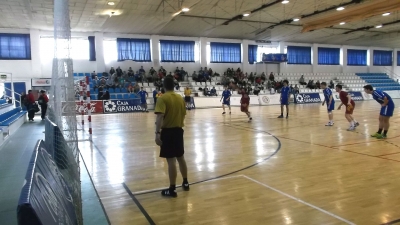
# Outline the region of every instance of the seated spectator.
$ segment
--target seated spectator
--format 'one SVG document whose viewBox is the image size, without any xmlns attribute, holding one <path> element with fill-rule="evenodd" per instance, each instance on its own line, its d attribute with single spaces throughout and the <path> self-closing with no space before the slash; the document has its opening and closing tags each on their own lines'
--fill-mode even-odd
<svg viewBox="0 0 400 225">
<path fill-rule="evenodd" d="M 265 83 L 266 79 L 266 76 L 264 72 L 261 74 L 261 77 L 262 83 Z"/>
<path fill-rule="evenodd" d="M 254 77 L 253 72 L 251 72 L 248 78 L 248 79 L 252 85 L 255 81 L 255 75 Z"/>
<path fill-rule="evenodd" d="M 272 81 L 276 80 L 275 79 L 273 72 L 271 72 L 269 76 L 269 80 Z"/>
<path fill-rule="evenodd" d="M 197 79 L 199 83 L 200 81 L 200 85 L 202 85 L 202 82 L 206 82 L 204 75 L 204 73 L 199 73 L 198 75 L 198 79 Z"/>
<path fill-rule="evenodd" d="M 260 88 L 259 85 L 255 85 L 254 92 L 253 91 L 254 95 L 257 95 L 258 96 L 260 92 Z"/>
<path fill-rule="evenodd" d="M 134 75 L 134 74 L 133 70 L 130 66 L 128 70 L 128 75 L 129 77 L 133 77 Z"/>
<path fill-rule="evenodd" d="M 318 79 L 315 85 L 316 87 L 316 89 L 320 89 L 321 85 L 320 81 Z"/>
<path fill-rule="evenodd" d="M 329 86 L 330 89 L 333 89 L 335 86 L 334 82 L 331 80 Z"/>
<path fill-rule="evenodd" d="M 213 71 L 210 67 L 208 70 L 208 74 L 212 77 L 214 74 L 213 75 Z"/>
<path fill-rule="evenodd" d="M 153 76 L 154 76 L 156 72 L 152 66 L 151 69 L 150 68 L 149 73 Z"/>
<path fill-rule="evenodd" d="M 125 86 L 125 80 L 123 76 L 119 78 L 119 86 L 120 88 L 124 88 Z"/>
<path fill-rule="evenodd" d="M 204 73 L 204 78 L 205 82 L 209 81 L 211 86 L 211 77 L 209 73 L 208 75 L 208 71 Z"/>
<path fill-rule="evenodd" d="M 153 77 L 149 72 L 146 77 L 146 79 L 148 83 L 149 87 L 150 85 L 149 86 L 150 82 L 153 82 Z"/>
<path fill-rule="evenodd" d="M 241 71 L 240 67 L 235 71 L 238 73 L 242 72 Z"/>
<path fill-rule="evenodd" d="M 305 83 L 304 75 L 302 75 L 299 80 L 299 83 L 302 85 L 307 85 L 306 81 Z"/>
<path fill-rule="evenodd" d="M 185 78 L 186 75 L 187 77 L 187 72 L 185 71 L 183 67 L 181 67 L 180 72 L 181 80 L 182 82 Z"/>
<path fill-rule="evenodd" d="M 144 71 L 143 66 L 141 66 L 140 70 L 139 68 L 139 72 L 143 77 L 145 73 L 145 69 Z"/>
<path fill-rule="evenodd" d="M 134 89 L 132 83 L 129 83 L 127 89 L 128 93 L 133 93 L 134 91 Z"/>
<path fill-rule="evenodd" d="M 95 71 L 93 71 L 91 75 L 92 80 L 95 79 L 96 75 L 97 76 Z"/>
<path fill-rule="evenodd" d="M 95 76 L 92 80 L 93 88 L 95 92 L 96 88 L 98 88 L 100 84 L 100 83 L 97 76 Z"/>
<path fill-rule="evenodd" d="M 178 91 L 180 87 L 179 84 L 178 80 L 174 78 L 174 83 L 176 91 L 177 89 Z"/>
<path fill-rule="evenodd" d="M 268 79 L 267 86 L 267 90 L 271 90 L 270 89 L 272 86 L 272 82 L 269 80 Z"/>
<path fill-rule="evenodd" d="M 195 70 L 192 75 L 192 80 L 195 81 L 196 85 L 198 80 L 198 76 Z"/>
<path fill-rule="evenodd" d="M 140 85 L 139 87 L 138 83 L 136 83 L 133 88 L 134 88 L 134 93 L 137 94 L 140 90 Z"/>
<path fill-rule="evenodd" d="M 114 68 L 115 67 L 111 67 L 111 68 L 109 72 L 109 73 L 111 76 L 116 72 Z"/>
<path fill-rule="evenodd" d="M 123 73 L 122 69 L 118 66 L 118 68 L 116 70 L 117 76 L 120 77 L 124 74 Z"/>
<path fill-rule="evenodd" d="M 204 97 L 205 96 L 210 96 L 210 92 L 208 88 L 207 89 L 207 85 L 203 90 Z"/>
<path fill-rule="evenodd" d="M 166 75 L 166 71 L 163 67 L 162 65 L 159 70 L 159 74 L 161 72 L 163 75 L 164 78 Z"/>
<path fill-rule="evenodd" d="M 198 73 L 199 75 L 204 73 L 203 68 L 204 67 L 201 67 Z"/>
<path fill-rule="evenodd" d="M 307 88 L 311 89 L 315 89 L 315 85 L 313 81 L 314 80 L 309 80 L 308 85 L 307 83 Z"/>
<path fill-rule="evenodd" d="M 137 82 L 141 82 L 143 84 L 142 74 L 138 71 L 136 71 L 135 78 L 136 83 Z"/>
<path fill-rule="evenodd" d="M 107 90 L 111 88 L 112 88 L 116 89 L 115 88 L 114 84 L 115 78 L 117 78 L 116 74 L 114 72 L 114 75 L 107 80 L 106 84 L 106 88 Z"/>
<path fill-rule="evenodd" d="M 180 74 L 180 70 L 179 67 L 176 67 L 175 71 L 173 72 L 176 74 Z"/>
<path fill-rule="evenodd" d="M 229 79 L 226 74 L 224 74 L 221 80 L 221 85 L 226 86 L 228 86 L 230 81 L 229 80 Z"/>
<path fill-rule="evenodd" d="M 214 86 L 210 91 L 210 96 L 217 96 L 217 92 Z"/>
<path fill-rule="evenodd" d="M 110 98 L 110 96 L 109 91 L 105 91 L 101 97 L 100 96 L 99 100 L 109 100 Z"/>
<path fill-rule="evenodd" d="M 299 88 L 296 83 L 295 86 L 293 89 L 293 94 L 299 94 Z"/>
<path fill-rule="evenodd" d="M 161 80 L 159 80 L 161 79 L 157 80 L 154 82 L 154 86 L 155 86 L 160 89 L 160 87 L 161 89 L 163 85 Z"/>
<path fill-rule="evenodd" d="M 261 84 L 262 82 L 261 77 L 260 77 L 256 78 L 255 84 L 256 83 L 257 84 Z"/>
<path fill-rule="evenodd" d="M 158 75 L 159 80 L 162 80 L 164 77 L 165 76 L 163 72 L 159 72 Z"/>
</svg>

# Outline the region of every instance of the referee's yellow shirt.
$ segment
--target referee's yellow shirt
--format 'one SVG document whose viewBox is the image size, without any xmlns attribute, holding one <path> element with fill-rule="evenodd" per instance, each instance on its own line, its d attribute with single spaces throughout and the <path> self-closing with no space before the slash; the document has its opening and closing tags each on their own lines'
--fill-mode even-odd
<svg viewBox="0 0 400 225">
<path fill-rule="evenodd" d="M 190 96 L 191 94 L 191 90 L 189 89 L 185 89 L 184 92 L 185 97 L 186 96 Z"/>
<path fill-rule="evenodd" d="M 186 109 L 184 100 L 181 95 L 177 94 L 173 91 L 169 91 L 167 92 L 157 99 L 157 101 L 155 109 L 155 114 L 160 114 L 158 113 L 164 114 L 164 118 L 162 126 L 162 128 L 171 128 L 184 127 L 184 120 L 186 113 Z"/>
</svg>

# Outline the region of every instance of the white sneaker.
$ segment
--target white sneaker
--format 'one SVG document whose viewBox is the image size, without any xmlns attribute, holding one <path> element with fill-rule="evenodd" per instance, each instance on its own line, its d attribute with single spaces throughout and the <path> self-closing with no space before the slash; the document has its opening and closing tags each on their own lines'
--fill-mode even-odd
<svg viewBox="0 0 400 225">
<path fill-rule="evenodd" d="M 335 124 L 333 122 L 329 122 L 324 126 L 333 126 Z"/>
<path fill-rule="evenodd" d="M 356 127 L 352 126 L 348 128 L 347 131 L 352 131 L 356 129 L 354 128 Z"/>
</svg>

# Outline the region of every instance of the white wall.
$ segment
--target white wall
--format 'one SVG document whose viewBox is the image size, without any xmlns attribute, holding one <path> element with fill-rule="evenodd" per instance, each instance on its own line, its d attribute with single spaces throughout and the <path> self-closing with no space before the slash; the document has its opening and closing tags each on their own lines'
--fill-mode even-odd
<svg viewBox="0 0 400 225">
<path fill-rule="evenodd" d="M 124 71 L 131 67 L 137 71 L 142 65 L 147 71 L 152 66 L 157 70 L 161 65 L 168 71 L 172 71 L 177 67 L 183 66 L 187 72 L 198 71 L 200 67 L 211 67 L 215 72 L 223 73 L 228 68 L 232 68 L 236 69 L 239 67 L 246 72 L 266 72 L 268 75 L 270 72 L 315 73 L 342 73 L 369 72 L 384 72 L 390 74 L 395 78 L 400 77 L 400 68 L 397 64 L 397 51 L 400 49 L 393 49 L 355 46 L 314 44 L 281 42 L 279 44 L 279 49 L 283 53 L 285 47 L 292 45 L 312 47 L 312 65 L 291 65 L 284 63 L 278 64 L 255 64 L 251 65 L 248 63 L 247 44 L 255 44 L 253 40 L 223 39 L 208 38 L 202 37 L 177 37 L 153 35 L 140 35 L 126 34 L 104 33 L 99 32 L 93 33 L 71 33 L 75 37 L 85 37 L 93 35 L 96 37 L 96 55 L 97 61 L 93 62 L 86 60 L 74 60 L 74 72 L 90 72 L 94 71 L 98 72 L 109 71 L 111 66 L 117 67 L 120 66 Z M 40 54 L 40 36 L 53 36 L 52 32 L 45 31 L 20 29 L 21 30 L 0 29 L 0 33 L 29 33 L 31 36 L 32 60 L 0 60 L 0 72 L 8 72 L 13 73 L 13 78 L 28 81 L 32 78 L 47 78 L 51 77 L 52 69 L 52 59 L 41 59 Z M 143 63 L 130 61 L 118 62 L 117 61 L 105 62 L 103 52 L 103 39 L 114 39 L 118 37 L 133 38 L 151 38 L 152 62 Z M 159 39 L 182 40 L 193 40 L 200 46 L 198 61 L 191 63 L 161 63 L 159 57 Z M 233 64 L 217 63 L 207 63 L 206 50 L 207 44 L 212 41 L 221 42 L 231 42 L 242 43 L 242 63 Z M 393 66 L 347 66 L 347 49 L 363 49 L 368 50 L 370 60 L 372 60 L 372 51 L 375 49 L 394 51 L 394 62 Z M 336 66 L 328 65 L 326 66 L 317 64 L 318 57 L 317 52 L 319 46 L 341 48 L 341 65 Z"/>
</svg>

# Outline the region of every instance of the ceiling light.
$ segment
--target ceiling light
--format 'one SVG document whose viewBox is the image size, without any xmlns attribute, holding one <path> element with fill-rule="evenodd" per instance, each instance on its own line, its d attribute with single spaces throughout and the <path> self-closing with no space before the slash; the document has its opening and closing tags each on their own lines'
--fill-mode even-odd
<svg viewBox="0 0 400 225">
<path fill-rule="evenodd" d="M 388 16 L 392 13 L 388 12 L 383 14 L 381 15 L 383 16 Z"/>
<path fill-rule="evenodd" d="M 247 17 L 251 14 L 249 13 L 244 13 L 243 16 L 245 17 Z"/>
<path fill-rule="evenodd" d="M 340 25 L 342 25 L 347 24 L 345 22 L 341 22 Z"/>
<path fill-rule="evenodd" d="M 375 28 L 382 28 L 384 26 L 382 25 L 379 25 L 375 26 Z"/>
<path fill-rule="evenodd" d="M 109 2 L 106 4 L 113 6 L 111 5 L 115 5 L 115 3 L 113 2 Z"/>
<path fill-rule="evenodd" d="M 289 3 L 289 0 L 283 0 L 282 3 L 283 4 L 285 4 Z"/>
<path fill-rule="evenodd" d="M 296 22 L 300 20 L 299 18 L 294 18 L 293 21 Z"/>
<path fill-rule="evenodd" d="M 188 8 L 182 8 L 182 12 L 187 12 L 191 9 Z"/>
<path fill-rule="evenodd" d="M 344 7 L 339 7 L 335 10 L 340 11 L 341 11 L 345 9 Z"/>
</svg>

